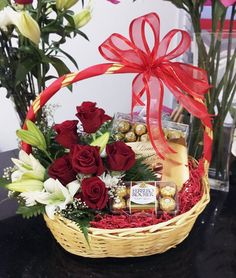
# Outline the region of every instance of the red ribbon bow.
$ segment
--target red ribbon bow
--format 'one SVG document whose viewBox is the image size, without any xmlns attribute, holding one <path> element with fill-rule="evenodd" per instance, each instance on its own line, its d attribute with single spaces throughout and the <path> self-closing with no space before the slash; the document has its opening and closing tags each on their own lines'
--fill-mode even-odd
<svg viewBox="0 0 236 278">
<path fill-rule="evenodd" d="M 211 120 L 204 102 L 204 95 L 209 89 L 206 72 L 199 68 L 183 63 L 170 61 L 182 54 L 189 48 L 191 41 L 189 34 L 182 30 L 177 29 L 171 30 L 160 42 L 160 21 L 158 15 L 154 13 L 151 13 L 133 20 L 129 29 L 130 40 L 119 34 L 113 34 L 98 48 L 103 57 L 110 61 L 119 63 L 123 67 L 116 73 L 137 73 L 132 84 L 132 113 L 135 105 L 145 105 L 142 99 L 146 91 L 146 105 L 147 125 L 151 143 L 157 154 L 163 159 L 165 153 L 174 152 L 167 143 L 162 128 L 161 119 L 164 91 L 164 85 L 170 90 L 182 106 L 192 114 L 200 119 L 205 126 L 211 128 Z M 150 49 L 145 30 L 147 24 L 152 30 L 154 40 L 152 49 Z M 173 49 L 169 51 L 169 47 L 176 34 L 181 34 L 181 38 L 177 46 Z M 210 161 L 210 152 L 208 149 L 207 160 Z"/>
</svg>

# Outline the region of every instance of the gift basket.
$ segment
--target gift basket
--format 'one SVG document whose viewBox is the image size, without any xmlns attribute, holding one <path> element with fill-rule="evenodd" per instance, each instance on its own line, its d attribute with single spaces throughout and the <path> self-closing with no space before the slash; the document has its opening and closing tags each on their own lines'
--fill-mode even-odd
<svg viewBox="0 0 236 278">
<path fill-rule="evenodd" d="M 151 255 L 164 252 L 182 242 L 188 235 L 198 215 L 202 212 L 209 201 L 209 186 L 207 178 L 207 170 L 211 156 L 211 120 L 203 100 L 209 87 L 204 70 L 189 65 L 170 61 L 186 51 L 190 43 L 190 37 L 185 31 L 172 30 L 160 41 L 159 35 L 160 25 L 158 14 L 151 13 L 133 20 L 130 26 L 130 41 L 119 34 L 112 34 L 99 48 L 100 52 L 110 63 L 95 65 L 77 73 L 68 74 L 59 78 L 43 91 L 30 107 L 23 129 L 16 132 L 22 141 L 22 148 L 18 159 L 13 159 L 15 167 L 11 176 L 12 182 L 6 185 L 12 196 L 17 197 L 20 205 L 18 212 L 27 217 L 43 213 L 46 224 L 57 241 L 64 249 L 73 254 L 91 258 L 114 257 L 134 257 Z M 136 74 L 132 84 L 132 111 L 130 115 L 118 113 L 113 119 L 94 103 L 87 101 L 78 106 L 76 115 L 80 120 L 67 120 L 61 124 L 57 124 L 44 135 L 35 124 L 36 115 L 49 99 L 62 88 L 85 79 L 104 74 L 120 74 L 131 73 Z M 202 159 L 198 162 L 188 157 L 187 152 L 185 127 L 162 121 L 162 106 L 164 91 L 164 85 L 169 89 L 184 108 L 201 120 L 204 130 L 204 150 Z M 154 45 L 151 50 L 146 38 L 146 25 L 150 26 L 154 39 Z M 134 116 L 133 110 L 137 106 L 146 106 L 145 117 Z M 181 35 L 180 41 L 174 49 L 168 50 L 172 39 L 177 34 Z"/>
</svg>

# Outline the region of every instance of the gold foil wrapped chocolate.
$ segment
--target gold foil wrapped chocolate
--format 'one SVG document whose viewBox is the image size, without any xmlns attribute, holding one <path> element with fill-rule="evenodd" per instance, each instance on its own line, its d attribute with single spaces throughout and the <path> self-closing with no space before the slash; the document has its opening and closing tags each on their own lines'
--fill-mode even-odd
<svg viewBox="0 0 236 278">
<path fill-rule="evenodd" d="M 130 143 L 136 142 L 140 141 L 145 142 L 149 141 L 149 137 L 147 133 L 147 127 L 145 123 L 141 121 L 133 120 L 132 120 L 130 116 L 126 114 L 119 114 L 118 112 L 118 117 L 115 119 L 113 129 L 114 139 L 117 140 L 123 140 Z"/>
<path fill-rule="evenodd" d="M 160 189 L 160 193 L 162 197 L 174 197 L 176 192 L 176 187 L 172 185 L 164 185 L 166 186 L 161 186 Z"/>
<path fill-rule="evenodd" d="M 137 138 L 136 134 L 132 131 L 129 131 L 129 132 L 125 134 L 125 141 L 128 142 L 136 142 Z"/>
<path fill-rule="evenodd" d="M 147 133 L 147 129 L 145 124 L 136 124 L 134 128 L 134 130 L 135 134 L 139 136 L 143 135 Z"/>
<path fill-rule="evenodd" d="M 160 208 L 161 210 L 169 213 L 170 212 L 171 212 L 176 209 L 176 202 L 173 198 L 169 197 L 164 197 L 160 199 Z"/>
<path fill-rule="evenodd" d="M 125 133 L 129 131 L 131 127 L 131 125 L 129 121 L 121 120 L 120 122 L 119 120 L 118 127 L 118 131 L 122 133 Z"/>
</svg>

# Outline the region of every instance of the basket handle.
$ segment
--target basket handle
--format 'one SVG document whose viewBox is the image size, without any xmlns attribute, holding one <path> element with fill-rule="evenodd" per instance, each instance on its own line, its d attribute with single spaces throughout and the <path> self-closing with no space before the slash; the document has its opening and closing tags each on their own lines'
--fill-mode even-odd
<svg viewBox="0 0 236 278">
<path fill-rule="evenodd" d="M 124 68 L 123 65 L 115 63 L 105 63 L 103 64 L 99 64 L 85 69 L 79 72 L 71 73 L 65 75 L 60 77 L 52 83 L 52 84 L 39 94 L 39 95 L 34 101 L 30 107 L 27 114 L 26 119 L 27 120 L 35 121 L 37 113 L 61 88 L 65 87 L 81 80 L 101 75 L 106 74 L 110 74 L 127 73 L 127 69 Z M 203 156 L 204 167 L 206 171 L 209 166 L 209 162 L 210 162 L 208 158 L 211 151 L 212 137 L 213 139 L 212 133 L 212 129 L 207 126 L 204 126 L 204 144 L 205 146 Z M 29 153 L 32 151 L 31 146 L 26 143 L 22 141 L 21 145 L 23 150 Z M 27 129 L 26 120 L 23 126 L 23 129 Z M 200 99 L 195 99 L 202 104 L 204 102 Z"/>
</svg>

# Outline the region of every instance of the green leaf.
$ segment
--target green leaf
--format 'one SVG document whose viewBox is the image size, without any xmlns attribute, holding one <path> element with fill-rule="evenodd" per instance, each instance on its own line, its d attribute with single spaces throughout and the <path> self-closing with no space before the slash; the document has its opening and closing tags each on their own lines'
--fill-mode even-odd
<svg viewBox="0 0 236 278">
<path fill-rule="evenodd" d="M 5 7 L 9 5 L 9 4 L 8 0 L 1 0 L 0 3 L 0 10 L 3 10 L 4 8 Z"/>
<path fill-rule="evenodd" d="M 77 28 L 74 32 L 76 36 L 77 34 L 81 36 L 87 40 L 89 41 L 89 39 L 87 35 L 85 33 L 78 29 Z"/>
<path fill-rule="evenodd" d="M 88 218 L 82 218 L 77 220 L 79 221 L 75 223 L 79 226 L 79 227 L 85 238 L 87 243 L 88 243 L 89 247 L 90 247 L 89 239 L 88 234 L 88 229 L 90 221 Z"/>
<path fill-rule="evenodd" d="M 5 187 L 11 182 L 9 180 L 2 178 L 0 178 L 0 187 Z"/>
<path fill-rule="evenodd" d="M 155 175 L 155 172 L 150 169 L 149 166 L 144 163 L 146 157 L 141 157 L 137 159 L 136 160 L 135 164 L 130 170 L 126 171 L 124 179 L 127 181 L 154 181 L 157 179 Z"/>
<path fill-rule="evenodd" d="M 19 62 L 16 69 L 15 86 L 19 85 L 22 81 L 26 79 L 26 75 L 37 65 L 37 62 L 33 61 L 32 58 Z"/>
<path fill-rule="evenodd" d="M 63 61 L 58 58 L 50 56 L 50 60 L 53 66 L 56 70 L 59 76 L 66 75 L 64 74 L 70 73 L 70 71 L 68 67 L 67 67 Z"/>
<path fill-rule="evenodd" d="M 60 48 L 58 47 L 54 47 L 50 49 L 56 51 L 63 53 L 74 65 L 78 70 L 78 65 L 74 58 L 69 54 Z"/>
<path fill-rule="evenodd" d="M 44 214 L 45 212 L 45 206 L 40 204 L 37 205 L 29 207 L 24 206 L 20 205 L 17 210 L 16 212 L 17 214 L 21 214 L 23 218 L 27 218 L 28 219 L 34 216 L 36 217 L 37 216 L 41 214 Z"/>
</svg>

